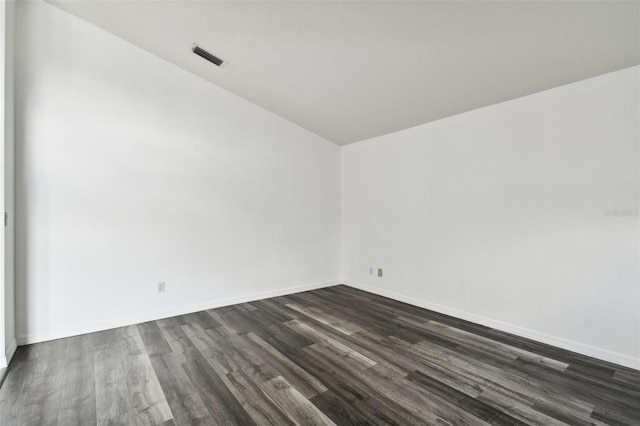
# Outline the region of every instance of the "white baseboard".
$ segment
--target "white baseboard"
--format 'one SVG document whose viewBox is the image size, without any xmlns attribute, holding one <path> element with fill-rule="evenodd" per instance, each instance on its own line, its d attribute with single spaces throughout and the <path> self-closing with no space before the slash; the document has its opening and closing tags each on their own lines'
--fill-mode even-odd
<svg viewBox="0 0 640 426">
<path fill-rule="evenodd" d="M 0 356 L 0 368 L 6 368 L 9 364 L 17 348 L 17 342 L 15 338 L 14 337 L 7 347 L 5 351 L 5 355 L 4 356 Z"/>
<path fill-rule="evenodd" d="M 468 321 L 571 351 L 635 369 L 640 369 L 640 358 L 637 358 L 529 329 L 445 306 L 348 280 L 336 280 L 287 288 L 237 297 L 215 300 L 173 309 L 137 316 L 130 317 L 126 319 L 59 331 L 47 334 L 36 334 L 19 336 L 8 346 L 4 357 L 0 356 L 0 368 L 6 367 L 10 361 L 18 345 L 30 344 L 63 338 L 151 321 L 198 311 L 275 297 L 342 284 L 355 288 Z"/>
<path fill-rule="evenodd" d="M 342 280 L 342 284 L 355 288 L 406 303 L 485 326 L 567 350 L 623 366 L 640 370 L 640 359 L 630 356 L 544 333 L 467 312 L 389 291 L 352 281 Z"/>
<path fill-rule="evenodd" d="M 199 311 L 275 297 L 307 291 L 341 284 L 341 280 L 334 280 L 325 282 L 303 285 L 265 292 L 255 293 L 249 295 L 215 300 L 147 314 L 133 316 L 123 319 L 70 329 L 62 330 L 46 334 L 33 334 L 21 335 L 16 338 L 19 345 L 24 345 L 59 339 L 79 335 L 146 322 Z"/>
</svg>

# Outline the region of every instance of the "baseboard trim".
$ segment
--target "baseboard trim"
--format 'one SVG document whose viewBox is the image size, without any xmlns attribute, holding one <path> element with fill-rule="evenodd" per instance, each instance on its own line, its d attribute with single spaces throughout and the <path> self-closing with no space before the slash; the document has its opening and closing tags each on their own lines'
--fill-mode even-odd
<svg viewBox="0 0 640 426">
<path fill-rule="evenodd" d="M 9 364 L 14 355 L 18 345 L 16 339 L 14 338 L 9 344 L 6 349 L 5 351 L 5 355 L 4 356 L 0 356 L 0 368 L 4 368 L 8 367 Z"/>
<path fill-rule="evenodd" d="M 136 324 L 204 310 L 275 297 L 338 285 L 342 283 L 339 279 L 325 282 L 316 283 L 264 292 L 254 293 L 250 295 L 214 300 L 173 309 L 165 310 L 137 316 L 132 316 L 122 320 L 106 322 L 78 328 L 64 330 L 46 334 L 31 334 L 21 335 L 17 337 L 17 345 L 24 345 L 59 339 Z"/>
<path fill-rule="evenodd" d="M 640 358 L 636 358 L 623 354 L 596 347 L 522 327 L 441 305 L 381 289 L 357 282 L 342 279 L 342 284 L 355 288 L 419 307 L 489 327 L 529 339 L 602 360 L 634 369 L 640 370 Z"/>
</svg>

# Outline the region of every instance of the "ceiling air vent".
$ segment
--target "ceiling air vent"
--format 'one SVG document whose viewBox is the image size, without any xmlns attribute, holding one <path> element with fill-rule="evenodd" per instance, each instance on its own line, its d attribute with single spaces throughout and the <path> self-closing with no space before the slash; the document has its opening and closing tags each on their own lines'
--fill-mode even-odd
<svg viewBox="0 0 640 426">
<path fill-rule="evenodd" d="M 201 48 L 196 45 L 191 50 L 197 55 L 214 64 L 219 67 L 223 67 L 226 63 L 226 62 L 219 58 L 213 55 L 205 50 Z"/>
</svg>

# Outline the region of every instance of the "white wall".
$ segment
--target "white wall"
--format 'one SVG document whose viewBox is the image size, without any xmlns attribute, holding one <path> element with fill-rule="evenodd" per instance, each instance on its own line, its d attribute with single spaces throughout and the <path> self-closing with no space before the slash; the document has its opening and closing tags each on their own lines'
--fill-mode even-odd
<svg viewBox="0 0 640 426">
<path fill-rule="evenodd" d="M 639 190 L 640 67 L 634 67 L 344 147 L 342 153 L 343 275 L 351 284 L 413 303 L 591 355 L 640 368 Z M 383 279 L 368 274 L 370 266 L 384 268 Z M 610 217 L 605 210 L 620 210 Z"/>
<path fill-rule="evenodd" d="M 194 310 L 334 280 L 339 276 L 340 178 L 339 147 L 293 124 L 45 3 L 20 1 L 17 9 L 16 136 L 16 198 L 18 217 L 16 236 L 17 323 L 20 342 L 31 342 Z M 166 294 L 156 294 L 156 282 L 166 281 Z M 212 68 L 211 72 L 233 72 L 233 64 L 222 70 Z"/>
<path fill-rule="evenodd" d="M 0 3 L 0 96 L 3 100 L 0 104 L 0 124 L 1 146 L 4 147 L 6 136 L 6 82 L 6 65 L 7 46 L 6 40 L 7 26 L 7 9 L 5 1 Z M 5 329 L 6 320 L 5 311 L 6 300 L 4 277 L 4 264 L 0 264 L 0 362 L 0 370 L 8 365 L 6 354 Z M 0 229 L 0 239 L 1 243 L 0 252 L 4 260 L 4 229 Z M 4 194 L 4 165 L 3 166 L 3 173 L 0 174 L 0 194 Z M 1 164 L 4 163 L 4 148 L 0 152 Z M 4 197 L 1 197 L 2 201 L 2 206 L 4 209 Z"/>
<path fill-rule="evenodd" d="M 0 282 L 0 329 L 2 333 L 0 340 L 0 368 L 6 367 L 16 350 L 15 327 L 14 296 L 14 195 L 13 187 L 14 183 L 14 77 L 15 55 L 14 45 L 15 41 L 15 1 L 1 1 L 0 6 L 0 55 L 1 59 L 0 74 L 0 96 L 3 100 L 0 104 L 0 132 L 2 136 L 1 153 L 3 168 L 0 187 L 0 191 L 3 195 L 3 208 L 0 212 L 0 216 L 6 211 L 11 219 L 6 227 L 0 225 L 3 243 L 2 245 L 4 262 L 0 267 L 2 272 Z"/>
</svg>

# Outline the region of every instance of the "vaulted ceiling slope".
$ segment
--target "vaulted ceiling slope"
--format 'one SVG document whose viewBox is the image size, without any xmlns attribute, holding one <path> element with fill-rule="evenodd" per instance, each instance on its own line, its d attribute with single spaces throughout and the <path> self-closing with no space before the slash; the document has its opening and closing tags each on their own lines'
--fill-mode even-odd
<svg viewBox="0 0 640 426">
<path fill-rule="evenodd" d="M 55 5 L 195 74 L 338 144 L 347 144 L 634 65 L 640 64 L 640 2 L 595 1 L 425 2 L 306 2 L 134 1 L 87 1 L 49 0 Z M 226 68 L 218 68 L 190 52 L 194 42 L 229 62 Z"/>
</svg>

